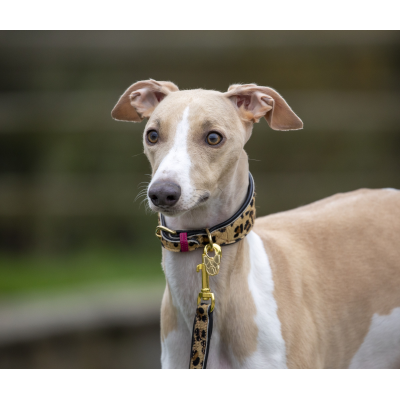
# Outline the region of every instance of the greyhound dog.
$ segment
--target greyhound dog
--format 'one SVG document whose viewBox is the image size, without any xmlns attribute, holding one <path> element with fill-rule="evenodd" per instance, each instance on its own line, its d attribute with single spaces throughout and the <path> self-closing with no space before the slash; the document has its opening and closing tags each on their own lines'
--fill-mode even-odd
<svg viewBox="0 0 400 400">
<path fill-rule="evenodd" d="M 143 137 L 144 151 L 151 163 L 152 177 L 147 192 L 149 207 L 160 215 L 160 222 L 166 229 L 160 234 L 162 246 L 162 266 L 167 280 L 161 308 L 162 368 L 187 368 L 190 354 L 193 317 L 201 282 L 195 266 L 201 262 L 203 246 L 207 241 L 206 227 L 215 242 L 223 245 L 219 275 L 210 278 L 210 285 L 215 297 L 213 337 L 209 347 L 208 368 L 400 368 L 400 191 L 393 189 L 362 189 L 333 196 L 293 210 L 254 219 L 254 187 L 244 146 L 251 136 L 253 124 L 264 117 L 273 130 L 293 130 L 303 128 L 303 123 L 281 96 L 273 89 L 252 84 L 230 86 L 226 93 L 201 89 L 180 91 L 172 82 L 149 80 L 136 82 L 126 90 L 112 111 L 113 119 L 136 122 L 148 118 Z"/>
</svg>

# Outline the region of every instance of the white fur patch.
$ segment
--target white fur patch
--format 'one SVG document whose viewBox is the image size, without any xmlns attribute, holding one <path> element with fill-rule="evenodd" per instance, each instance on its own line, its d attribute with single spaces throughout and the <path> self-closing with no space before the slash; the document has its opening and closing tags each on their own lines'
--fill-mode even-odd
<svg viewBox="0 0 400 400">
<path fill-rule="evenodd" d="M 241 367 L 244 368 L 287 368 L 286 361 L 286 346 L 281 331 L 281 324 L 277 314 L 277 304 L 273 295 L 274 287 L 274 283 L 271 269 L 268 257 L 261 239 L 255 232 L 251 231 L 247 236 L 249 245 L 251 269 L 248 280 L 250 290 L 256 305 L 257 313 L 255 317 L 255 321 L 259 329 L 257 350 L 252 356 L 247 359 Z"/>
<path fill-rule="evenodd" d="M 382 190 L 393 191 L 397 192 L 400 190 L 393 188 L 385 188 Z"/>
<path fill-rule="evenodd" d="M 174 140 L 173 146 L 160 164 L 152 180 L 154 182 L 160 179 L 172 180 L 181 186 L 181 197 L 179 201 L 181 207 L 189 206 L 194 192 L 190 177 L 191 161 L 188 152 L 188 145 L 187 138 L 190 127 L 188 118 L 189 116 L 189 106 L 187 106 L 184 111 L 181 121 L 178 123 Z"/>
<path fill-rule="evenodd" d="M 178 315 L 178 326 L 176 330 L 171 331 L 163 341 L 161 341 L 161 365 L 163 369 L 185 368 L 189 367 L 191 340 L 191 332 L 187 329 L 186 324 L 182 319 L 180 315 Z"/>
<path fill-rule="evenodd" d="M 400 368 L 400 307 L 392 310 L 389 315 L 381 315 L 375 314 L 372 319 L 369 331 L 362 344 L 352 360 L 349 368 Z"/>
</svg>

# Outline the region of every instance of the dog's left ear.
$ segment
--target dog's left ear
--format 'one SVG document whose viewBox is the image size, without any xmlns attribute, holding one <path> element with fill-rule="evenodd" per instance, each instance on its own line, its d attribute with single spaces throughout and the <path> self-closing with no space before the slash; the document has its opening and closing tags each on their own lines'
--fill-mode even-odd
<svg viewBox="0 0 400 400">
<path fill-rule="evenodd" d="M 259 122 L 260 118 L 265 117 L 270 127 L 275 130 L 295 130 L 303 128 L 303 123 L 286 102 L 276 91 L 268 87 L 257 86 L 256 84 L 246 84 L 244 85 L 231 85 L 228 90 L 224 95 L 230 99 L 236 107 L 241 118 L 246 121 Z"/>
<path fill-rule="evenodd" d="M 120 98 L 111 113 L 112 117 L 117 120 L 124 121 L 139 122 L 150 116 L 158 104 L 171 92 L 179 91 L 179 89 L 174 83 L 166 81 L 157 81 L 150 79 L 151 80 L 139 81 L 129 87 Z"/>
</svg>

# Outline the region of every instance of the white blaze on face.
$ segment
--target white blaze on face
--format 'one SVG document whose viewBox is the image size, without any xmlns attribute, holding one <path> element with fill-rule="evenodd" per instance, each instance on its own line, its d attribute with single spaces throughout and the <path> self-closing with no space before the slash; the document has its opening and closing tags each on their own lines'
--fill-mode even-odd
<svg viewBox="0 0 400 400">
<path fill-rule="evenodd" d="M 169 180 L 181 186 L 181 197 L 178 203 L 183 208 L 187 205 L 189 205 L 193 194 L 193 188 L 191 184 L 190 175 L 191 161 L 188 152 L 188 145 L 187 138 L 190 128 L 188 119 L 189 113 L 189 106 L 187 106 L 184 111 L 181 121 L 178 123 L 172 147 L 160 164 L 155 174 L 152 179 L 151 183 L 161 180 Z"/>
</svg>

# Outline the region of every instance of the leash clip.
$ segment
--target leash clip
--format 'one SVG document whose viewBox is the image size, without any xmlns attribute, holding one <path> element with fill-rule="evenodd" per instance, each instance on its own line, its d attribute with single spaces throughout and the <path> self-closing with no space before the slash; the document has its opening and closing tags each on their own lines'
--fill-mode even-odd
<svg viewBox="0 0 400 400">
<path fill-rule="evenodd" d="M 214 309 L 215 305 L 215 300 L 214 295 L 211 291 L 209 287 L 209 276 L 207 272 L 206 268 L 204 264 L 198 264 L 196 270 L 197 272 L 202 271 L 202 288 L 199 294 L 198 295 L 197 301 L 197 305 L 200 305 L 202 299 L 204 301 L 211 300 L 211 306 L 210 311 L 211 313 Z"/>
<path fill-rule="evenodd" d="M 211 235 L 208 229 L 206 229 L 209 239 L 209 243 L 204 247 L 204 251 L 202 257 L 202 264 L 197 265 L 196 272 L 202 271 L 202 288 L 198 296 L 197 303 L 199 306 L 202 300 L 211 300 L 211 305 L 210 312 L 214 311 L 215 304 L 215 300 L 214 295 L 211 291 L 209 285 L 209 275 L 214 276 L 218 274 L 221 260 L 222 251 L 220 246 L 214 243 L 213 243 Z M 208 252 L 212 251 L 216 252 L 214 257 L 208 257 Z"/>
</svg>

